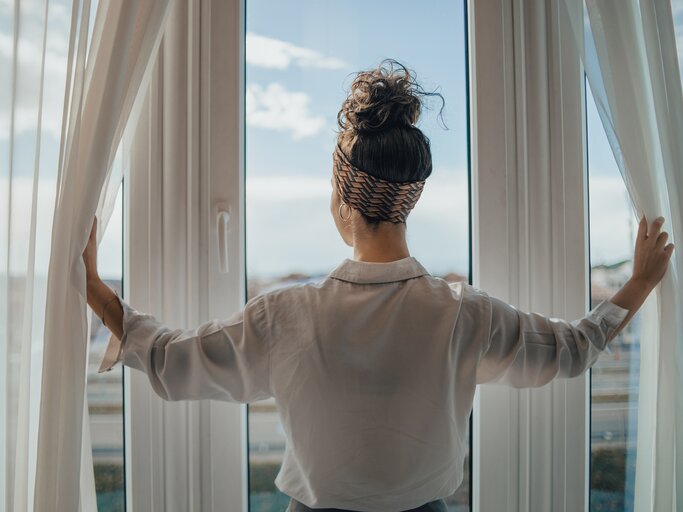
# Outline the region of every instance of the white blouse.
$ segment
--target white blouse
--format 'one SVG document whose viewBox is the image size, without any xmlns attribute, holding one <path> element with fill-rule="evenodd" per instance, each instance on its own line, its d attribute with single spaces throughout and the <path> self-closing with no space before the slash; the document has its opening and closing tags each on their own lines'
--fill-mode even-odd
<svg viewBox="0 0 683 512">
<path fill-rule="evenodd" d="M 284 462 L 274 482 L 281 491 L 310 507 L 384 511 L 406 510 L 452 494 L 462 482 L 469 416 L 477 383 L 498 382 L 517 387 L 540 387 L 555 378 L 578 376 L 594 363 L 612 333 L 629 311 L 605 300 L 583 318 L 572 322 L 521 311 L 463 282 L 452 284 L 431 275 L 413 256 L 384 264 L 345 259 L 322 281 L 283 288 L 250 299 L 243 309 L 224 320 L 213 320 L 191 330 L 171 329 L 122 302 L 124 332 L 121 343 L 112 336 L 99 372 L 119 362 L 146 373 L 155 392 L 166 400 L 211 399 L 245 403 L 274 396 L 286 436 Z"/>
</svg>

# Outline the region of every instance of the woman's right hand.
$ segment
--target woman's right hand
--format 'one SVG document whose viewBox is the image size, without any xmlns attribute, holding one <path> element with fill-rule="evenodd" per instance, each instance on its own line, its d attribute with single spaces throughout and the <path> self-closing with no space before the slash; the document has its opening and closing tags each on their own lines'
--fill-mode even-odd
<svg viewBox="0 0 683 512">
<path fill-rule="evenodd" d="M 640 221 L 635 247 L 633 263 L 633 280 L 645 283 L 653 289 L 664 276 L 675 246 L 670 242 L 667 246 L 668 233 L 661 230 L 664 220 L 663 216 L 656 218 L 649 227 L 644 215 Z"/>
<path fill-rule="evenodd" d="M 620 325 L 612 334 L 609 339 L 613 339 L 630 320 L 665 274 L 674 248 L 673 244 L 667 244 L 668 234 L 660 230 L 664 222 L 664 217 L 659 217 L 653 221 L 649 228 L 645 217 L 643 216 L 640 222 L 635 247 L 633 263 L 633 275 L 612 297 L 609 301 L 630 311 Z"/>
</svg>

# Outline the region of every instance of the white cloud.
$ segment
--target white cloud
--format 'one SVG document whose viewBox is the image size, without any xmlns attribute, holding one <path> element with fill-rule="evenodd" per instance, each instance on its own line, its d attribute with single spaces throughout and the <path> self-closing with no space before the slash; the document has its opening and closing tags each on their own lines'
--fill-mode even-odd
<svg viewBox="0 0 683 512">
<path fill-rule="evenodd" d="M 327 272 L 342 258 L 350 255 L 351 249 L 344 245 L 336 230 L 329 206 L 332 190 L 330 168 L 329 177 L 275 176 L 247 178 L 246 216 L 248 233 L 246 239 L 249 271 L 251 275 L 270 276 L 283 275 L 292 272 Z"/>
<path fill-rule="evenodd" d="M 411 215 L 414 218 L 418 217 L 433 220 L 440 218 L 455 218 L 463 220 L 463 225 L 467 224 L 469 215 L 467 174 L 466 170 L 459 170 L 435 169 L 432 174 L 426 181 L 423 191 Z"/>
<path fill-rule="evenodd" d="M 247 64 L 259 67 L 284 70 L 294 64 L 300 67 L 326 69 L 339 69 L 349 66 L 343 60 L 333 57 L 327 57 L 313 50 L 284 41 L 247 32 L 246 39 L 246 60 Z"/>
<path fill-rule="evenodd" d="M 634 239 L 632 234 L 635 227 L 633 216 L 628 197 L 622 178 L 618 176 L 596 176 L 590 178 L 590 239 L 592 264 L 611 263 L 632 257 Z"/>
<path fill-rule="evenodd" d="M 294 176 L 275 176 L 247 178 L 247 249 L 250 273 L 265 276 L 283 275 L 292 272 L 315 272 L 328 271 L 344 257 L 351 256 L 352 250 L 343 244 L 335 227 L 330 210 L 332 187 L 330 180 L 332 173 L 331 167 L 327 176 L 314 177 Z M 438 274 L 453 271 L 467 272 L 468 214 L 467 191 L 467 176 L 465 170 L 436 169 L 428 180 L 423 193 L 408 221 L 408 239 L 410 250 L 429 270 Z"/>
<path fill-rule="evenodd" d="M 417 216 L 433 219 L 440 216 L 452 217 L 457 216 L 466 220 L 468 216 L 468 193 L 467 174 L 465 170 L 456 171 L 444 169 L 434 171 L 427 180 L 422 194 L 416 205 L 413 213 Z M 270 176 L 248 177 L 247 182 L 248 192 L 253 200 L 262 201 L 266 204 L 279 201 L 325 198 L 329 199 L 332 192 L 332 166 L 330 161 L 329 172 L 323 177 L 290 176 Z"/>
<path fill-rule="evenodd" d="M 248 192 L 251 199 L 268 204 L 272 204 L 273 202 L 325 198 L 329 199 L 332 191 L 331 176 L 332 178 L 332 168 L 330 163 L 329 177 L 325 178 L 318 177 L 288 176 L 247 177 L 247 182 Z"/>
<path fill-rule="evenodd" d="M 250 229 L 247 239 L 251 271 L 257 274 L 274 275 L 295 271 L 319 270 L 327 268 L 349 251 L 340 243 L 329 210 L 331 184 L 327 176 L 313 178 L 285 176 L 248 178 L 247 215 Z M 436 169 L 427 181 L 422 196 L 408 219 L 408 241 L 411 252 L 432 272 L 437 274 L 455 270 L 461 272 L 467 272 L 468 206 L 467 173 L 462 170 Z M 590 239 L 593 264 L 610 263 L 628 258 L 632 255 L 634 223 L 629 202 L 621 177 L 617 176 L 595 176 L 590 178 Z"/>
<path fill-rule="evenodd" d="M 442 168 L 434 170 L 432 174 L 426 181 L 422 195 L 407 220 L 407 239 L 411 253 L 432 273 L 440 275 L 453 271 L 466 274 L 468 267 L 468 252 L 469 218 L 467 172 L 463 169 L 448 169 Z"/>
<path fill-rule="evenodd" d="M 248 125 L 272 130 L 289 132 L 293 140 L 299 140 L 303 138 L 316 135 L 322 132 L 326 125 L 326 120 L 322 117 L 313 115 L 309 110 L 310 98 L 307 94 L 300 92 L 290 92 L 280 83 L 271 83 L 265 88 L 257 84 L 249 84 L 246 93 L 246 119 Z"/>
</svg>

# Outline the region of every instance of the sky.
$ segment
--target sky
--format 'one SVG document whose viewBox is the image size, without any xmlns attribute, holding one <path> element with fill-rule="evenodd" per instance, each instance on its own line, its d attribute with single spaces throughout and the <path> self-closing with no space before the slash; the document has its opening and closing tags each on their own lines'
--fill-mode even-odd
<svg viewBox="0 0 683 512">
<path fill-rule="evenodd" d="M 325 273 L 353 252 L 339 239 L 329 210 L 332 148 L 334 144 L 337 112 L 356 71 L 376 66 L 384 58 L 393 57 L 414 70 L 424 89 L 440 91 L 445 97 L 444 126 L 435 118 L 441 102 L 431 99 L 418 125 L 431 140 L 434 169 L 420 200 L 408 220 L 408 242 L 412 253 L 433 273 L 468 272 L 468 220 L 465 55 L 463 4 L 458 1 L 433 1 L 421 3 L 418 10 L 410 0 L 385 1 L 248 0 L 246 18 L 246 180 L 247 271 L 250 276 L 275 276 L 292 272 Z M 27 246 L 21 233 L 28 232 L 36 139 L 37 99 L 39 79 L 37 61 L 40 39 L 35 37 L 42 19 L 41 0 L 27 0 L 20 3 L 27 14 L 20 45 L 22 64 L 19 69 L 12 196 L 11 234 L 10 268 L 20 271 L 25 266 Z M 606 263 L 628 258 L 632 253 L 631 213 L 627 195 L 596 112 L 589 98 L 588 114 L 591 256 L 593 263 Z M 44 106 L 42 116 L 38 229 L 49 234 L 58 156 L 70 4 L 69 0 L 51 0 L 49 13 Z M 5 200 L 8 189 L 10 79 L 9 66 L 12 48 L 12 0 L 0 0 L 0 119 L 0 205 Z M 118 276 L 121 266 L 121 211 L 120 199 L 100 249 L 100 266 L 103 276 Z M 0 209 L 0 255 L 7 252 L 7 209 Z M 46 271 L 50 249 L 43 244 L 37 251 L 36 266 Z M 673 2 L 679 39 L 683 22 L 679 0 Z"/>
<path fill-rule="evenodd" d="M 351 1 L 344 2 L 249 0 L 247 4 L 246 76 L 247 100 L 247 275 L 275 275 L 298 271 L 311 273 L 328 271 L 342 257 L 351 257 L 353 251 L 341 242 L 329 212 L 331 161 L 336 115 L 356 71 L 376 66 L 382 58 L 393 57 L 414 70 L 425 90 L 437 89 L 445 96 L 444 120 L 449 129 L 445 131 L 436 119 L 436 101 L 418 125 L 430 139 L 435 170 L 425 186 L 425 192 L 408 219 L 408 241 L 411 252 L 433 273 L 468 272 L 468 222 L 465 28 L 463 4 L 455 1 L 425 2 L 417 10 L 413 1 L 392 2 L 392 9 L 386 9 L 386 3 Z M 630 257 L 629 202 L 593 103 L 589 101 L 590 187 L 599 201 L 591 201 L 592 260 L 601 263 Z"/>
<path fill-rule="evenodd" d="M 395 1 L 389 10 L 385 2 L 362 2 L 354 0 L 344 2 L 248 0 L 247 5 L 246 73 L 247 275 L 270 276 L 292 272 L 323 273 L 354 253 L 339 238 L 329 208 L 331 190 L 332 162 L 337 114 L 356 72 L 374 67 L 384 58 L 393 58 L 415 71 L 418 81 L 427 91 L 438 90 L 446 98 L 442 125 L 436 117 L 442 103 L 437 99 L 430 100 L 418 125 L 431 140 L 433 169 L 422 196 L 408 220 L 408 242 L 412 253 L 430 270 L 441 273 L 453 271 L 468 273 L 468 219 L 465 57 L 463 8 L 461 2 L 435 2 L 416 10 L 414 1 Z"/>
</svg>

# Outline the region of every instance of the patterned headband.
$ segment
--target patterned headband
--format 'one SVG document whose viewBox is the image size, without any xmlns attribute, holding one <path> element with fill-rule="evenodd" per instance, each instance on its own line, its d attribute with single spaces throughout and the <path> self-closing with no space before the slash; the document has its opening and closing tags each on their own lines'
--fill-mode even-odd
<svg viewBox="0 0 683 512">
<path fill-rule="evenodd" d="M 425 181 L 397 182 L 391 182 L 371 175 L 353 166 L 337 143 L 335 154 L 337 163 L 334 174 L 340 198 L 351 207 L 356 209 L 367 216 L 394 223 L 403 223 L 421 195 Z"/>
</svg>

